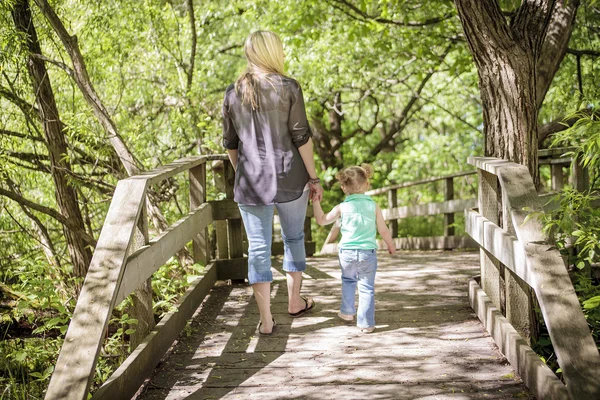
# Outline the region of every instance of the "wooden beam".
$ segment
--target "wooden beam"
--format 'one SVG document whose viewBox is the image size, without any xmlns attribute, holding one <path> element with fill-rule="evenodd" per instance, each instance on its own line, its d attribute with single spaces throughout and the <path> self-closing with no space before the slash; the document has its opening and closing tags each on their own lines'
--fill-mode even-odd
<svg viewBox="0 0 600 400">
<path fill-rule="evenodd" d="M 190 198 L 190 211 L 194 210 L 206 202 L 206 163 L 203 163 L 189 170 L 190 190 L 189 194 Z M 208 228 L 205 228 L 193 238 L 193 257 L 194 261 L 203 265 L 207 265 L 210 251 L 209 244 Z"/>
<path fill-rule="evenodd" d="M 228 238 L 229 258 L 231 259 L 243 257 L 243 248 L 242 219 L 228 219 L 227 223 L 228 225 Z M 235 172 L 231 163 L 226 161 L 224 164 L 224 173 L 226 198 L 233 201 L 234 195 L 234 190 Z"/>
<path fill-rule="evenodd" d="M 392 189 L 388 191 L 388 210 L 391 210 L 398 207 L 397 199 L 397 189 Z M 394 238 L 398 237 L 398 220 L 394 219 L 391 219 L 389 225 L 390 231 L 392 238 Z"/>
<path fill-rule="evenodd" d="M 412 237 L 406 238 L 394 238 L 395 245 L 398 250 L 434 250 L 457 249 L 473 249 L 478 247 L 477 243 L 470 237 L 465 235 L 466 236 L 449 236 Z M 338 250 L 337 243 L 325 243 L 320 251 L 320 254 L 337 254 Z M 388 249 L 383 240 L 378 240 L 378 246 L 379 250 L 385 250 Z"/>
<path fill-rule="evenodd" d="M 244 257 L 232 259 L 222 260 L 215 260 L 215 264 L 217 269 L 217 280 L 226 280 L 230 279 L 237 280 L 243 280 L 247 278 L 248 270 L 248 260 Z"/>
<path fill-rule="evenodd" d="M 381 209 L 385 220 L 400 219 L 409 217 L 435 215 L 449 213 L 462 212 L 466 209 L 475 207 L 476 203 L 476 199 L 459 199 L 441 202 L 436 202 L 420 205 L 399 207 L 392 209 Z"/>
<path fill-rule="evenodd" d="M 383 194 L 393 189 L 400 189 L 423 184 L 430 183 L 442 180 L 449 178 L 453 178 L 465 176 L 472 175 L 476 174 L 476 169 L 471 171 L 465 171 L 449 175 L 438 177 L 433 177 L 419 181 L 407 182 L 400 184 L 392 185 L 381 188 L 368 191 L 365 194 L 372 196 L 375 195 Z"/>
<path fill-rule="evenodd" d="M 454 236 L 455 230 L 453 225 L 454 223 L 454 213 L 445 213 L 444 216 L 444 236 Z M 446 178 L 445 183 L 445 196 L 444 200 L 449 201 L 454 199 L 454 185 L 453 178 Z"/>
<path fill-rule="evenodd" d="M 541 210 L 543 206 L 538 196 L 532 179 L 526 166 L 506 161 L 481 157 L 471 158 L 469 162 L 488 171 L 493 170 L 497 176 L 504 192 L 511 218 L 517 237 L 522 244 L 527 255 L 527 267 L 532 276 L 533 286 L 560 366 L 571 398 L 575 399 L 600 398 L 600 382 L 597 378 L 600 374 L 600 357 L 579 303 L 578 299 L 560 254 L 543 236 L 541 223 L 535 218 L 526 219 L 529 213 L 526 209 Z"/>
<path fill-rule="evenodd" d="M 526 261 L 526 255 L 523 246 L 516 237 L 508 234 L 501 228 L 484 217 L 475 210 L 465 210 L 465 224 L 467 233 L 482 249 L 486 251 L 488 256 L 492 256 L 499 261 L 525 281 L 530 285 L 534 284 L 532 275 L 527 268 Z"/>
<path fill-rule="evenodd" d="M 470 278 L 468 295 L 471 306 L 486 329 L 492 337 L 499 348 L 537 399 L 552 400 L 568 400 L 569 396 L 566 388 L 554 373 L 537 355 L 494 305 L 476 281 Z"/>
<path fill-rule="evenodd" d="M 126 267 L 122 283 L 117 296 L 115 304 L 119 304 L 123 300 L 146 279 L 150 276 L 163 265 L 180 249 L 194 237 L 196 232 L 202 230 L 212 222 L 212 211 L 210 203 L 205 203 L 171 226 L 159 235 L 151 240 L 149 245 L 142 248 L 130 256 L 127 260 Z"/>
<path fill-rule="evenodd" d="M 165 315 L 153 330 L 100 388 L 96 392 L 92 398 L 94 400 L 109 400 L 130 398 L 135 394 L 146 378 L 150 376 L 156 366 L 175 340 L 204 299 L 214 285 L 217 279 L 217 267 L 210 263 L 206 268 L 203 276 L 192 283 L 178 303 L 175 311 Z"/>
<path fill-rule="evenodd" d="M 91 381 L 94 375 L 98 355 L 114 305 L 124 270 L 128 248 L 137 225 L 146 193 L 146 180 L 119 180 L 106 218 L 80 295 L 55 367 L 45 398 L 52 399 L 86 400 Z"/>
</svg>

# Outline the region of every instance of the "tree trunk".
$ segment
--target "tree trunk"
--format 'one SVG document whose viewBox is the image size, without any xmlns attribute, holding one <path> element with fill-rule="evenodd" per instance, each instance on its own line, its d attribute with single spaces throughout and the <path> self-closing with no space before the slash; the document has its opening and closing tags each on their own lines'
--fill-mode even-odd
<svg viewBox="0 0 600 400">
<path fill-rule="evenodd" d="M 28 0 L 18 0 L 15 5 L 12 14 L 16 29 L 25 35 L 29 56 L 27 62 L 28 70 L 43 126 L 52 171 L 52 175 L 56 188 L 56 198 L 60 213 L 78 229 L 85 231 L 85 225 L 79 207 L 75 190 L 68 181 L 68 176 L 71 168 L 67 158 L 67 147 L 50 81 L 44 62 L 32 55 L 41 54 L 41 49 L 33 22 Z M 62 226 L 73 265 L 73 272 L 76 277 L 85 277 L 92 255 L 91 251 L 81 236 L 65 226 Z"/>
</svg>

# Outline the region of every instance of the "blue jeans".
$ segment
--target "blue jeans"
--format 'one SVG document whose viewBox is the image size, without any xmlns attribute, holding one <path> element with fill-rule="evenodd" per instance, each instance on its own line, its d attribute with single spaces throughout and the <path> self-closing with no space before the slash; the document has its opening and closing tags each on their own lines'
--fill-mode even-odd
<svg viewBox="0 0 600 400">
<path fill-rule="evenodd" d="M 339 249 L 339 259 L 342 272 L 342 301 L 340 310 L 342 314 L 352 315 L 357 314 L 357 326 L 360 328 L 369 328 L 375 326 L 375 309 L 374 286 L 377 267 L 377 255 L 376 250 Z M 356 312 L 355 303 L 355 296 L 357 285 L 359 294 L 358 307 L 358 313 Z"/>
<path fill-rule="evenodd" d="M 251 285 L 257 283 L 270 282 L 274 279 L 271 270 L 271 251 L 274 208 L 277 208 L 280 221 L 282 237 L 284 245 L 284 253 L 283 270 L 289 272 L 303 272 L 306 268 L 306 257 L 304 239 L 304 227 L 309 191 L 305 191 L 299 198 L 290 202 L 266 205 L 248 205 L 238 204 L 244 224 L 249 244 L 248 255 L 248 280 Z"/>
</svg>

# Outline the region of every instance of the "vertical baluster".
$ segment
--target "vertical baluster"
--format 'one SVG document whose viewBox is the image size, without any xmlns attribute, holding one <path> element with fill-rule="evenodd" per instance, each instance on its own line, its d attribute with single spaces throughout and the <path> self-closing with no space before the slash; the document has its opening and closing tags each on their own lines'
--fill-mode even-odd
<svg viewBox="0 0 600 400">
<path fill-rule="evenodd" d="M 239 258 L 243 257 L 243 246 L 242 223 L 242 219 L 230 219 L 227 221 L 228 227 L 229 257 L 231 259 Z M 233 199 L 234 194 L 233 189 L 234 189 L 235 173 L 233 167 L 229 161 L 225 161 L 224 164 L 225 190 L 227 200 L 228 199 Z"/>
<path fill-rule="evenodd" d="M 190 192 L 189 190 L 190 202 L 190 211 L 194 210 L 204 203 L 206 202 L 206 164 L 204 163 L 189 170 Z M 204 231 L 195 236 L 193 240 L 193 256 L 194 262 L 204 265 L 208 264 L 209 254 L 208 228 L 205 228 Z"/>
<path fill-rule="evenodd" d="M 449 237 L 454 236 L 455 232 L 454 225 L 454 213 L 444 213 L 444 235 L 445 249 L 450 249 L 449 243 Z M 445 201 L 449 201 L 454 199 L 454 185 L 453 178 L 451 177 L 445 179 Z"/>
<path fill-rule="evenodd" d="M 396 208 L 398 204 L 397 201 L 397 189 L 390 189 L 388 192 L 388 209 L 392 209 Z M 389 225 L 390 231 L 392 238 L 394 238 L 398 237 L 398 219 L 394 219 L 389 221 Z"/>
<path fill-rule="evenodd" d="M 495 224 L 499 224 L 498 212 L 499 214 L 498 199 L 498 194 L 499 186 L 496 176 L 483 170 L 478 170 L 479 186 L 478 206 L 480 214 Z M 483 250 L 480 250 L 481 264 L 481 279 L 482 287 L 497 309 L 502 310 L 500 265 L 495 259 L 491 257 Z"/>
<path fill-rule="evenodd" d="M 551 186 L 553 191 L 558 191 L 562 190 L 564 182 L 563 181 L 563 165 L 561 164 L 551 164 Z"/>
</svg>

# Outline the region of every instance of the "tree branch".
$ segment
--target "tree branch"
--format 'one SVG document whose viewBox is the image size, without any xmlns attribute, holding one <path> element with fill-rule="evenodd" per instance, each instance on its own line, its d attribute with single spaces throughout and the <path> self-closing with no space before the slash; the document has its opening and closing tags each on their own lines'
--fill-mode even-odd
<svg viewBox="0 0 600 400">
<path fill-rule="evenodd" d="M 348 1 L 344 0 L 331 0 L 335 3 L 341 4 L 337 6 L 330 1 L 328 1 L 333 7 L 341 11 L 351 18 L 363 21 L 373 21 L 385 24 L 389 24 L 406 27 L 423 27 L 440 23 L 454 17 L 455 13 L 448 13 L 443 16 L 429 18 L 423 21 L 400 21 L 374 16 L 372 16 L 361 10 Z M 355 13 L 356 15 L 352 14 L 349 10 Z"/>
<path fill-rule="evenodd" d="M 191 51 L 189 61 L 189 67 L 187 71 L 187 92 L 190 92 L 193 80 L 194 69 L 196 52 L 197 48 L 197 36 L 195 16 L 193 2 L 193 0 L 186 0 L 187 9 L 188 9 L 190 29 L 191 29 Z"/>
<path fill-rule="evenodd" d="M 32 209 L 47 215 L 56 220 L 77 234 L 88 244 L 94 246 L 96 245 L 96 240 L 83 230 L 80 229 L 65 217 L 57 211 L 53 209 L 36 203 L 27 199 L 13 191 L 4 189 L 5 188 L 0 187 L 0 195 L 7 197 L 21 205 Z"/>
</svg>

